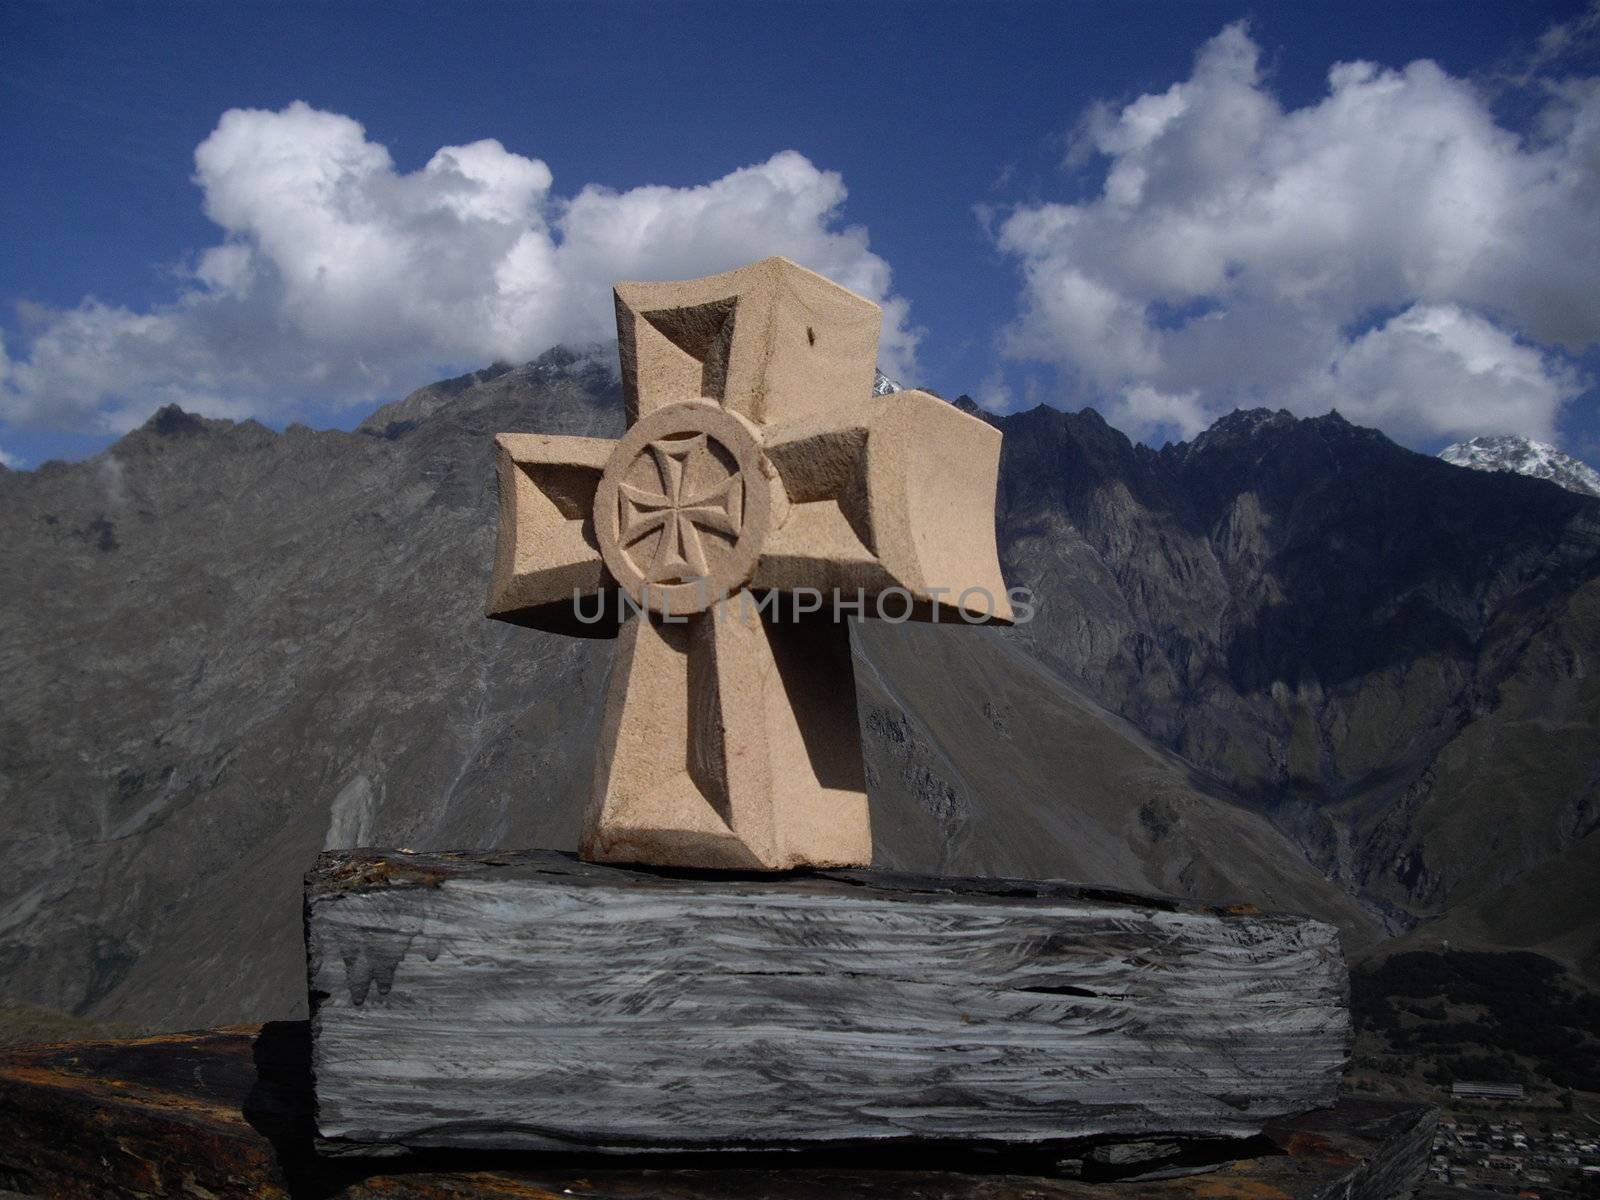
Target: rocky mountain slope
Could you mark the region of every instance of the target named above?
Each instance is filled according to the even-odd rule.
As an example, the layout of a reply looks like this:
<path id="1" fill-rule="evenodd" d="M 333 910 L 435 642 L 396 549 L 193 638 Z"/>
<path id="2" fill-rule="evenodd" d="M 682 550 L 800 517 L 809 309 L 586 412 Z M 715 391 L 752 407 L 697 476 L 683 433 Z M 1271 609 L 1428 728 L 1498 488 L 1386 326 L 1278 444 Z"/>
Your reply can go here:
<path id="1" fill-rule="evenodd" d="M 1036 875 L 1309 911 L 1339 922 L 1358 954 L 1385 935 L 1543 949 L 1596 973 L 1600 796 L 1600 503 L 1522 475 L 1459 471 L 1338 419 L 1238 412 L 1186 446 L 1136 448 L 1094 414 L 1040 409 L 1006 418 L 998 523 L 1007 578 L 1038 593 L 1038 620 L 1010 631 L 863 624 L 856 635 L 858 693 L 880 861 L 911 870 Z M 501 429 L 615 435 L 621 424 L 620 392 L 600 354 L 555 352 L 522 367 L 499 366 L 419 390 L 348 433 L 209 421 L 168 409 L 95 460 L 0 474 L 0 679 L 0 838 L 10 869 L 0 883 L 0 998 L 106 1020 L 172 1027 L 295 1015 L 302 1004 L 298 878 L 320 848 L 370 844 L 435 847 L 572 846 L 611 644 L 541 635 L 481 618 L 495 522 L 489 436 Z"/>
<path id="2" fill-rule="evenodd" d="M 1479 437 L 1447 447 L 1437 456 L 1443 461 L 1459 466 L 1488 471 L 1507 471 L 1553 482 L 1572 491 L 1591 496 L 1600 496 L 1600 473 L 1586 463 L 1550 445 L 1515 435 Z"/>
<path id="3" fill-rule="evenodd" d="M 1080 690 L 1269 815 L 1331 876 L 1386 911 L 1397 932 L 1448 912 L 1486 935 L 1556 949 L 1591 973 L 1600 968 L 1589 871 L 1600 806 L 1600 584 L 1600 502 L 1523 475 L 1466 471 L 1408 451 L 1335 415 L 1307 420 L 1265 410 L 1232 413 L 1191 443 L 1154 450 L 1133 446 L 1090 409 L 1076 415 L 1042 408 L 996 420 L 1006 434 L 999 519 L 1006 577 L 1047 597 L 1024 636 L 1030 651 Z M 1547 903 L 1512 905 L 1534 878 Z M 1509 906 L 1521 913 L 1514 932 L 1504 928 Z"/>
<path id="4" fill-rule="evenodd" d="M 611 644 L 518 630 L 481 617 L 495 526 L 490 436 L 501 429 L 613 435 L 621 428 L 620 388 L 593 356 L 554 352 L 525 367 L 498 366 L 421 390 L 375 414 L 354 433 L 207 421 L 169 408 L 95 460 L 0 474 L 0 552 L 11 571 L 0 599 L 0 836 L 9 869 L 0 881 L 0 998 L 107 1020 L 173 1028 L 297 1015 L 303 1004 L 298 881 L 319 849 L 367 844 L 428 847 L 573 846 Z M 1044 875 L 1316 912 L 1341 922 L 1358 950 L 1378 932 L 1370 911 L 1322 876 L 1273 825 L 1026 652 L 1024 638 L 963 628 L 862 628 L 857 672 L 880 861 L 909 870 Z"/>

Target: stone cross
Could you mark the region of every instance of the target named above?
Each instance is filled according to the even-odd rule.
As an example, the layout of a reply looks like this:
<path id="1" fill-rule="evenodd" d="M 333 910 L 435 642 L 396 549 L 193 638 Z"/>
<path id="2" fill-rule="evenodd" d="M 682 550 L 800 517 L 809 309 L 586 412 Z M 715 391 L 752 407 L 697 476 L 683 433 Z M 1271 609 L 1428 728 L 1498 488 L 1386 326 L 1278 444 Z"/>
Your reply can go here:
<path id="1" fill-rule="evenodd" d="M 783 258 L 772 258 L 725 274 L 684 282 L 618 284 L 615 296 L 627 429 L 621 440 L 511 433 L 497 436 L 500 518 L 487 615 L 536 628 L 621 638 L 608 692 L 581 852 L 588 860 L 744 870 L 869 864 L 871 838 L 846 615 L 1004 624 L 1012 618 L 993 538 L 1000 432 L 926 392 L 873 393 L 880 307 Z"/>

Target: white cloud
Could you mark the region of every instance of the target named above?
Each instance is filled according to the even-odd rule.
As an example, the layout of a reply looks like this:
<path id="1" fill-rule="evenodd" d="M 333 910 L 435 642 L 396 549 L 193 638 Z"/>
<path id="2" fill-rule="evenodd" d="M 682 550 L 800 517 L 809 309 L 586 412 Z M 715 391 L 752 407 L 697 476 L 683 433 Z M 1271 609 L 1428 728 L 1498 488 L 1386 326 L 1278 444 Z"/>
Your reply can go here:
<path id="1" fill-rule="evenodd" d="M 997 414 L 1005 414 L 1015 410 L 1018 403 L 1013 389 L 1005 379 L 1001 371 L 997 370 L 986 377 L 977 388 L 975 398 L 978 405 L 989 412 Z"/>
<path id="2" fill-rule="evenodd" d="M 558 342 L 602 340 L 615 334 L 609 286 L 619 279 L 685 278 L 724 270 L 770 254 L 784 254 L 885 305 L 881 361 L 896 376 L 912 376 L 916 337 L 905 300 L 892 294 L 890 266 L 869 249 L 865 229 L 840 226 L 844 181 L 791 150 L 695 188 L 642 187 L 621 193 L 589 184 L 567 199 L 555 194 L 549 167 L 488 140 L 440 149 L 421 170 L 401 175 L 384 147 L 368 140 L 359 122 L 297 102 L 281 111 L 230 110 L 195 152 L 196 175 L 206 213 L 226 233 L 223 241 L 199 254 L 181 295 L 171 304 L 140 312 L 87 299 L 75 309 L 26 311 L 27 353 L 0 361 L 0 416 L 13 423 L 113 432 L 130 428 L 167 401 L 211 415 L 274 417 L 367 402 L 456 366 L 527 358 Z"/>
<path id="3" fill-rule="evenodd" d="M 1309 380 L 1297 397 L 1300 408 L 1319 410 L 1336 407 L 1357 423 L 1380 427 L 1403 440 L 1424 441 L 1462 430 L 1516 431 L 1541 441 L 1555 441 L 1554 417 L 1564 400 L 1581 390 L 1575 372 L 1480 316 L 1453 305 L 1418 305 L 1342 346 L 1326 373 Z M 1446 407 L 1450 428 L 1441 428 L 1439 407 Z M 1434 399 L 1433 403 L 1418 403 L 1419 397 Z"/>
<path id="4" fill-rule="evenodd" d="M 1176 394 L 1163 393 L 1146 384 L 1131 384 L 1110 398 L 1105 405 L 1106 414 L 1113 424 L 1126 428 L 1171 430 L 1181 439 L 1191 438 L 1204 430 L 1211 422 L 1213 415 L 1206 412 L 1198 389 Z"/>
<path id="5" fill-rule="evenodd" d="M 1189 79 L 1121 106 L 1097 105 L 1081 123 L 1072 156 L 1103 155 L 1106 175 L 1098 195 L 1084 203 L 1020 205 L 998 226 L 997 244 L 1019 262 L 1024 280 L 1020 315 L 1006 332 L 1005 347 L 1015 357 L 1051 362 L 1102 397 L 1108 414 L 1137 436 L 1184 435 L 1240 403 L 1324 412 L 1330 405 L 1413 440 L 1510 431 L 1549 438 L 1561 408 L 1582 386 L 1556 349 L 1577 353 L 1600 341 L 1600 105 L 1600 79 L 1549 80 L 1537 135 L 1522 139 L 1497 124 L 1479 92 L 1425 60 L 1395 71 L 1360 62 L 1334 65 L 1323 100 L 1285 111 L 1262 79 L 1256 46 L 1243 23 L 1229 26 L 1201 49 Z"/>
<path id="6" fill-rule="evenodd" d="M 11 366 L 5 343 L 3 332 L 0 332 L 0 389 L 4 388 L 11 371 Z M 9 468 L 18 468 L 21 464 L 21 460 L 15 455 L 0 447 L 0 465 Z"/>

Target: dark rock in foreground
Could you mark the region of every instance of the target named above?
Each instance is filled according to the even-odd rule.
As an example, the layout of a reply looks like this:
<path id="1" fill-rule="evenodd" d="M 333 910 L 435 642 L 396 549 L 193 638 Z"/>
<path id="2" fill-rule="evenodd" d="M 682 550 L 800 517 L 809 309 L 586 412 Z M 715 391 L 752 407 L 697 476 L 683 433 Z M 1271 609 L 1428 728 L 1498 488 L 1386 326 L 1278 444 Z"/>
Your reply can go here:
<path id="1" fill-rule="evenodd" d="M 143 1039 L 36 1047 L 0 1055 L 0 1186 L 72 1200 L 109 1196 L 192 1195 L 414 1200 L 460 1197 L 576 1196 L 614 1200 L 835 1200 L 846 1195 L 893 1200 L 1241 1200 L 1385 1200 L 1410 1193 L 1423 1171 L 1437 1113 L 1424 1105 L 1344 1097 L 1329 1110 L 1269 1123 L 1263 1136 L 1243 1144 L 1185 1141 L 1178 1155 L 1120 1170 L 1101 1160 L 1128 1157 L 1085 1146 L 1070 1155 L 1037 1156 L 878 1150 L 853 1155 L 804 1153 L 598 1160 L 581 1155 L 465 1155 L 447 1152 L 387 1159 L 327 1159 L 313 1150 L 308 1031 L 304 1022 Z M 1174 1172 L 1204 1173 L 1153 1179 Z"/>
<path id="2" fill-rule="evenodd" d="M 657 872 L 593 865 L 553 852 L 483 855 L 356 851 L 325 854 L 307 880 L 307 927 L 319 1130 L 328 1145 L 694 1151 L 912 1142 L 996 1146 L 1163 1134 L 1250 1136 L 1274 1118 L 1332 1104 L 1348 1050 L 1346 975 L 1334 928 L 1310 919 L 1200 906 L 1047 882 L 934 878 L 867 870 L 759 877 Z"/>

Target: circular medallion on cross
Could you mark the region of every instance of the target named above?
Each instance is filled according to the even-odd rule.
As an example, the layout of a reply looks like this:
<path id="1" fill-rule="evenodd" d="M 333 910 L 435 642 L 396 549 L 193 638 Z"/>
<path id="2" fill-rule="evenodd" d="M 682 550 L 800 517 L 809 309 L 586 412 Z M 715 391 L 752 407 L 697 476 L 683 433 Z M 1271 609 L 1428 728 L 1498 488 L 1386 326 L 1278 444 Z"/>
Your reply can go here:
<path id="1" fill-rule="evenodd" d="M 709 401 L 692 401 L 659 408 L 638 420 L 615 446 L 595 494 L 594 521 L 602 556 L 611 573 L 636 601 L 657 612 L 684 615 L 704 611 L 745 583 L 756 566 L 767 530 L 770 496 L 758 440 L 746 421 Z"/>

